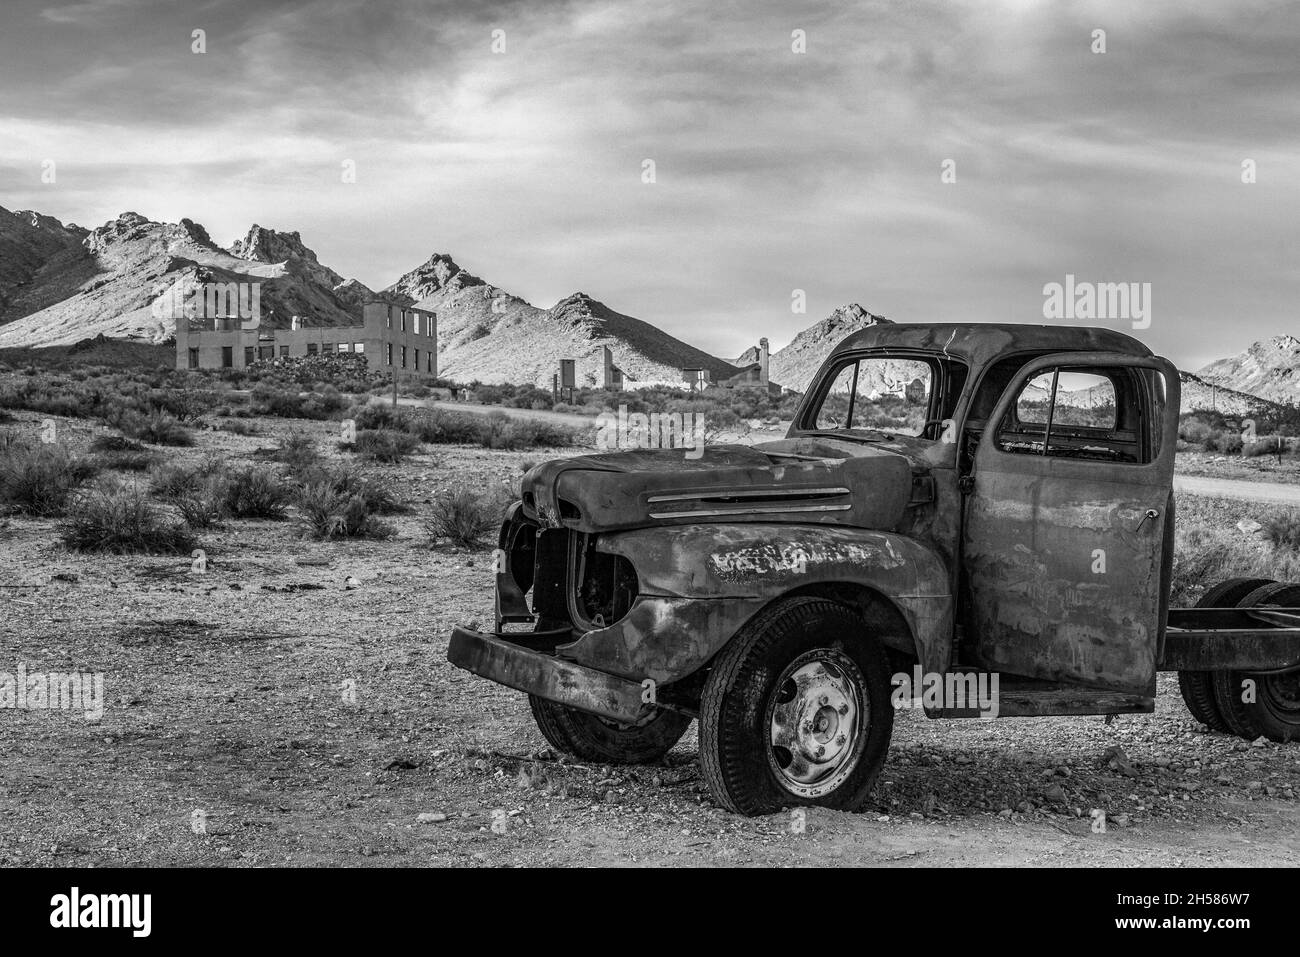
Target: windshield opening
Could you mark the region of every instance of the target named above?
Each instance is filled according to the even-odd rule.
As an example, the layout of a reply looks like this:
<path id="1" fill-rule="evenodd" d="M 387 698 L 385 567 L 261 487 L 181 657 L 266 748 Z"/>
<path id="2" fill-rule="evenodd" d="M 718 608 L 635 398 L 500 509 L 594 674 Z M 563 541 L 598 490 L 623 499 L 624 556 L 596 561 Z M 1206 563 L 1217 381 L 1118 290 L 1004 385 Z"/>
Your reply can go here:
<path id="1" fill-rule="evenodd" d="M 891 357 L 867 357 L 846 362 L 834 374 L 816 415 L 815 429 L 828 431 L 879 432 L 910 436 L 920 436 L 925 433 L 936 388 L 937 367 L 927 360 Z"/>

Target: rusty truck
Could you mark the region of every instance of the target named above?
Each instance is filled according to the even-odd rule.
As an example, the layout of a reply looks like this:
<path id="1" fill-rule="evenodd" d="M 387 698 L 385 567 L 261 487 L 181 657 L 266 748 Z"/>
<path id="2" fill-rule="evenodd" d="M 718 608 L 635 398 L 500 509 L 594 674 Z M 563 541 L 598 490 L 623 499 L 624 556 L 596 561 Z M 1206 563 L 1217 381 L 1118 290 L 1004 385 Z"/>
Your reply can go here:
<path id="1" fill-rule="evenodd" d="M 597 763 L 646 763 L 662 758 L 697 719 L 701 772 L 719 805 L 749 815 L 803 803 L 853 810 L 864 804 L 888 752 L 900 675 L 935 676 L 930 686 L 952 691 L 980 676 L 997 675 L 998 717 L 1152 713 L 1158 672 L 1177 672 L 1182 697 L 1194 718 L 1219 732 L 1284 742 L 1300 736 L 1300 584 L 1245 578 L 1213 584 L 1195 607 L 1170 608 L 1175 502 L 1172 488 L 1180 404 L 1180 377 L 1174 366 L 1128 335 L 1110 329 L 1004 324 L 880 324 L 855 333 L 836 346 L 814 376 L 784 438 L 754 445 L 711 445 L 694 458 L 675 448 L 609 451 L 547 462 L 528 470 L 499 534 L 494 629 L 453 628 L 448 657 L 456 666 L 525 693 L 541 734 L 557 750 Z M 988 717 L 947 693 L 912 699 L 932 719 Z"/>

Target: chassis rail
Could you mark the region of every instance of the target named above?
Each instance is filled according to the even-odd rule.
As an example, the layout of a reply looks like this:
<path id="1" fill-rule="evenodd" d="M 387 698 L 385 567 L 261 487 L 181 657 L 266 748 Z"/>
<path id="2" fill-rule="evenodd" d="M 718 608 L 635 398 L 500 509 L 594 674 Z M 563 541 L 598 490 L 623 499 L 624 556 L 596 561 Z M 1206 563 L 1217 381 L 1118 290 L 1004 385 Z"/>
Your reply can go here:
<path id="1" fill-rule="evenodd" d="M 1259 672 L 1282 671 L 1300 667 L 1300 608 L 1266 607 L 1251 608 L 1188 608 L 1170 609 L 1162 656 L 1158 664 L 1161 671 L 1217 671 L 1226 670 Z"/>

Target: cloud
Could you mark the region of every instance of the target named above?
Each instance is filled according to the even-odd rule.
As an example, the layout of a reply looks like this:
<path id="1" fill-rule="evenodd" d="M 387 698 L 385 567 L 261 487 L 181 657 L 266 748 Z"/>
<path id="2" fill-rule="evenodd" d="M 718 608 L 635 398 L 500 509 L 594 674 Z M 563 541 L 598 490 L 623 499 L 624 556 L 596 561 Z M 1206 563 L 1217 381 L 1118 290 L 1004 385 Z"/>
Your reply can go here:
<path id="1" fill-rule="evenodd" d="M 133 207 L 155 218 L 193 217 L 217 236 L 234 236 L 255 220 L 299 230 L 329 264 L 372 285 L 384 285 L 436 249 L 448 249 L 471 270 L 545 306 L 578 288 L 725 356 L 765 335 L 778 345 L 846 301 L 907 321 L 1041 320 L 1042 285 L 1065 275 L 1155 284 L 1150 344 L 1191 363 L 1288 328 L 1293 297 L 1300 78 L 1292 67 L 1300 16 L 1286 4 L 1247 0 L 1226 18 L 1216 2 L 891 2 L 790 4 L 769 0 L 623 5 L 604 0 L 522 3 L 223 2 L 196 6 L 111 0 L 38 7 L 7 22 L 0 58 L 0 202 L 88 222 Z M 40 184 L 40 162 L 59 159 L 59 184 Z M 789 313 L 791 289 L 807 290 L 809 314 Z M 1257 160 L 1258 183 L 1240 183 L 1242 159 Z M 191 53 L 191 30 L 206 30 L 207 53 Z M 1107 53 L 1091 52 L 1092 30 L 1106 29 Z M 939 181 L 944 159 L 956 162 L 957 183 Z M 356 162 L 357 183 L 341 182 L 342 161 Z M 807 53 L 791 51 L 794 29 L 806 31 Z M 641 181 L 644 160 L 655 161 L 655 183 Z M 505 52 L 493 52 L 494 30 L 504 31 Z"/>

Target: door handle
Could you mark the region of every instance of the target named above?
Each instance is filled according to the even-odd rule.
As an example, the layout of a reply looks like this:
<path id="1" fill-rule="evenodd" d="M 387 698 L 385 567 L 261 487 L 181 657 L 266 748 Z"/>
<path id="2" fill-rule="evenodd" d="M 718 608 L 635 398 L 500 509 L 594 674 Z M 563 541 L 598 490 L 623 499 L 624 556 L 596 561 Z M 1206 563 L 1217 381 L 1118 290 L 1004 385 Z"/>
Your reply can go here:
<path id="1" fill-rule="evenodd" d="M 1142 527 L 1148 520 L 1152 520 L 1159 517 L 1159 510 L 1152 508 L 1148 508 L 1144 514 L 1138 525 L 1136 530 L 1140 531 Z"/>

